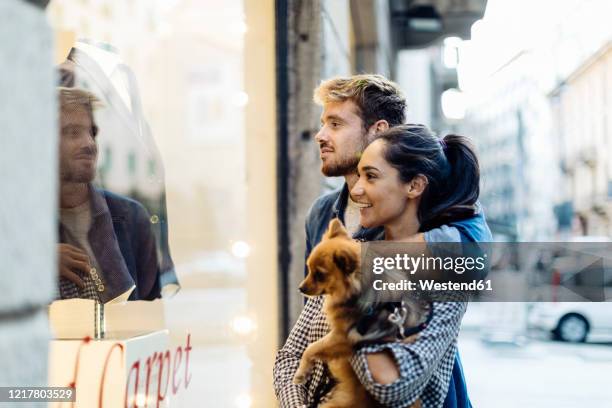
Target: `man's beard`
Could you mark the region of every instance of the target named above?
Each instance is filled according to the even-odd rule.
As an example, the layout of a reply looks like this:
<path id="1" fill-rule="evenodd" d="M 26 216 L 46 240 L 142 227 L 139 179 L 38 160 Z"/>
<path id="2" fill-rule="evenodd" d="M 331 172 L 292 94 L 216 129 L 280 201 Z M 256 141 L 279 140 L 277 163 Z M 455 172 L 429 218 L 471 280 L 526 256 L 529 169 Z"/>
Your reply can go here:
<path id="1" fill-rule="evenodd" d="M 61 169 L 60 178 L 61 182 L 76 183 L 89 183 L 93 181 L 95 177 L 95 168 L 80 169 L 76 168 L 77 169 L 69 167 L 71 166 L 67 166 Z"/>
<path id="2" fill-rule="evenodd" d="M 321 171 L 326 177 L 335 177 L 344 176 L 355 172 L 358 166 L 362 153 L 368 145 L 367 134 L 365 132 L 359 136 L 359 143 L 352 153 L 338 158 L 335 162 L 327 163 L 322 160 Z"/>
<path id="3" fill-rule="evenodd" d="M 75 155 L 64 155 L 60 154 L 60 180 L 64 182 L 73 183 L 90 183 L 95 179 L 97 160 L 97 147 L 84 147 L 78 151 Z M 77 158 L 84 155 L 88 156 L 89 159 L 86 164 Z"/>
<path id="4" fill-rule="evenodd" d="M 359 162 L 360 158 L 356 153 L 355 155 L 347 157 L 343 157 L 340 161 L 332 163 L 327 164 L 324 162 L 322 162 L 321 167 L 321 171 L 325 176 L 329 177 L 333 177 L 344 176 L 355 171 Z"/>

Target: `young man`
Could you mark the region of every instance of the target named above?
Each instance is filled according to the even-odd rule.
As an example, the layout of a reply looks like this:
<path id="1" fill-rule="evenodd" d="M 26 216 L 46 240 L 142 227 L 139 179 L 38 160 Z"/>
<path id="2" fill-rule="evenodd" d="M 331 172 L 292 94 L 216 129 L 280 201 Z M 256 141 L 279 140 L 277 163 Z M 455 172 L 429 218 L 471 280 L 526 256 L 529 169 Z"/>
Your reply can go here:
<path id="1" fill-rule="evenodd" d="M 93 110 L 98 99 L 90 92 L 77 88 L 59 87 L 58 92 L 60 108 L 59 169 L 60 175 L 58 264 L 59 270 L 59 294 L 61 298 L 85 298 L 97 300 L 102 303 L 124 300 L 151 300 L 160 297 L 160 278 L 154 237 L 149 216 L 141 203 L 94 187 L 92 183 L 95 177 L 98 150 L 96 140 L 98 129 L 94 121 Z"/>
<path id="2" fill-rule="evenodd" d="M 351 233 L 365 239 L 374 239 L 380 235 L 380 229 L 364 229 L 359 226 L 359 209 L 348 194 L 358 179 L 356 170 L 360 155 L 375 134 L 405 122 L 405 100 L 396 84 L 379 75 L 359 75 L 325 81 L 314 92 L 315 101 L 323 106 L 320 129 L 315 138 L 320 147 L 321 171 L 325 176 L 343 176 L 346 182 L 342 188 L 316 199 L 306 219 L 306 257 L 320 240 L 331 219 L 338 216 Z M 461 366 L 456 351 L 456 338 L 466 305 L 461 302 L 435 305 L 434 318 L 420 336 L 419 344 L 392 343 L 365 347 L 356 352 L 352 362 L 355 372 L 372 396 L 386 406 L 404 408 L 420 398 L 424 407 L 469 407 Z M 329 329 L 322 310 L 323 297 L 309 299 L 284 346 L 278 353 L 274 369 L 275 392 L 283 407 L 309 406 L 320 402 L 333 385 L 328 377 L 326 368 L 318 361 L 305 386 L 292 384 L 292 380 L 303 352 L 307 345 L 325 335 Z M 473 218 L 419 234 L 415 240 L 430 242 L 489 241 L 490 233 L 483 216 L 480 214 Z"/>

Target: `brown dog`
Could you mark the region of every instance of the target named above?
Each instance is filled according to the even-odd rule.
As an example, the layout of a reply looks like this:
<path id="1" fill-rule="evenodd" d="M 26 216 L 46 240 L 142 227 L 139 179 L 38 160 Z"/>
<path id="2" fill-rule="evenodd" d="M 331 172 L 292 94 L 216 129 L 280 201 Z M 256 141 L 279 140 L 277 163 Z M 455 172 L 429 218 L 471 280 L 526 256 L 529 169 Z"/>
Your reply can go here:
<path id="1" fill-rule="evenodd" d="M 357 341 L 354 328 L 362 313 L 356 305 L 361 294 L 360 247 L 359 243 L 352 240 L 338 219 L 333 218 L 322 240 L 313 250 L 307 261 L 309 273 L 300 286 L 300 291 L 308 296 L 326 295 L 323 308 L 330 326 L 330 332 L 324 337 L 308 346 L 304 352 L 293 382 L 300 385 L 306 381 L 315 360 L 321 360 L 327 363 L 332 376 L 337 382 L 328 401 L 320 405 L 321 408 L 339 408 L 343 407 L 370 408 L 380 406 L 366 391 L 354 372 L 349 361 L 353 354 L 353 347 Z M 420 400 L 411 407 L 420 408 Z"/>

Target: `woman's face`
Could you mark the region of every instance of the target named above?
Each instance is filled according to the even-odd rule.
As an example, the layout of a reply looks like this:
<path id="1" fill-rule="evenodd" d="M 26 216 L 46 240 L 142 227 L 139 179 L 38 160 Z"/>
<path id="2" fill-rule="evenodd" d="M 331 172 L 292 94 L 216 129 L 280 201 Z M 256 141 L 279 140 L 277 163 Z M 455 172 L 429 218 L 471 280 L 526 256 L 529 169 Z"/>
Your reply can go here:
<path id="1" fill-rule="evenodd" d="M 351 191 L 351 196 L 360 208 L 360 223 L 363 227 L 370 228 L 383 225 L 388 226 L 400 219 L 406 212 L 409 200 L 408 196 L 409 184 L 402 182 L 399 177 L 399 172 L 386 161 L 383 154 L 385 142 L 379 138 L 369 145 L 364 151 L 358 165 L 358 171 L 359 179 Z"/>

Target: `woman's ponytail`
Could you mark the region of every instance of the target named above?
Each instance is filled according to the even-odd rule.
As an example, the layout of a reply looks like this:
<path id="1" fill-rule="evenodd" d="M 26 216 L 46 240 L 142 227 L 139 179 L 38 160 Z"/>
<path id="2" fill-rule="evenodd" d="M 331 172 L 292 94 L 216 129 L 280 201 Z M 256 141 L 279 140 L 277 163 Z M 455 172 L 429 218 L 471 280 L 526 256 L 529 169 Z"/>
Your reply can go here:
<path id="1" fill-rule="evenodd" d="M 473 216 L 476 211 L 476 205 L 479 195 L 480 172 L 478 160 L 473 143 L 466 137 L 452 134 L 444 137 L 440 142 L 443 151 L 449 165 L 447 175 L 437 197 L 433 201 L 433 208 L 424 211 L 431 217 L 424 215 L 423 228 L 430 229 L 461 219 Z"/>

